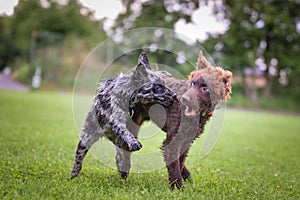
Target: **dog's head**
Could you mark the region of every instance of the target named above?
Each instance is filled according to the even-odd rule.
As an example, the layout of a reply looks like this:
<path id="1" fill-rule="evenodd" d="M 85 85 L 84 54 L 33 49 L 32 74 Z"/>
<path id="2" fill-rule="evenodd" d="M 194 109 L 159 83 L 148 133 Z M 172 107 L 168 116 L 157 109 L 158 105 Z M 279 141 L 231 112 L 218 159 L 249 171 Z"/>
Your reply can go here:
<path id="1" fill-rule="evenodd" d="M 171 106 L 176 98 L 176 94 L 171 90 L 165 86 L 157 83 L 146 83 L 132 94 L 130 98 L 129 103 L 130 108 L 133 108 L 137 104 L 139 103 L 145 105 L 149 105 L 158 104 L 167 107 Z"/>
<path id="2" fill-rule="evenodd" d="M 217 104 L 221 102 L 230 98 L 231 88 L 230 82 L 232 77 L 232 73 L 223 69 L 219 67 L 215 67 L 211 66 L 209 62 L 204 58 L 201 50 L 198 58 L 197 69 L 189 75 L 189 81 L 190 85 L 188 90 L 183 94 L 180 100 L 185 107 L 185 112 L 184 112 L 187 117 L 193 117 L 198 115 L 212 112 Z"/>

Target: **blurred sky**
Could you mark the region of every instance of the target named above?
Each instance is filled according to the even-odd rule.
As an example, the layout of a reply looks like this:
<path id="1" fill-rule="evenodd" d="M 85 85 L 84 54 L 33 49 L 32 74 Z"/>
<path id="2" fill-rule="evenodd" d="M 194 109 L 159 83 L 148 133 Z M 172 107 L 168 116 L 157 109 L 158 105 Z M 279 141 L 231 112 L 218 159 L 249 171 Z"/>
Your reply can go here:
<path id="1" fill-rule="evenodd" d="M 11 15 L 13 14 L 13 10 L 14 6 L 16 6 L 19 0 L 1 0 L 0 7 L 0 15 L 7 14 L 7 15 Z"/>
<path id="2" fill-rule="evenodd" d="M 201 5 L 201 9 L 197 9 L 192 16 L 192 23 L 186 23 L 183 19 L 178 21 L 175 25 L 175 31 L 181 33 L 195 42 L 198 38 L 201 42 L 207 38 L 206 32 L 215 33 L 224 33 L 228 29 L 229 23 L 225 21 L 217 21 L 215 17 L 212 14 L 211 4 L 206 5 Z M 106 22 L 106 27 L 111 25 L 113 21 L 117 17 L 120 12 L 124 11 L 120 0 L 112 0 L 108 1 L 104 0 L 80 0 L 83 5 L 95 11 L 95 18 L 100 19 L 104 17 L 109 18 Z M 17 4 L 19 0 L 1 0 L 0 11 L 0 15 L 4 14 L 11 15 L 13 14 L 13 8 Z M 68 0 L 57 0 L 63 4 Z M 177 5 L 176 4 L 173 6 L 175 10 Z M 215 1 L 221 3 L 221 1 Z M 40 1 L 46 1 L 42 0 Z"/>

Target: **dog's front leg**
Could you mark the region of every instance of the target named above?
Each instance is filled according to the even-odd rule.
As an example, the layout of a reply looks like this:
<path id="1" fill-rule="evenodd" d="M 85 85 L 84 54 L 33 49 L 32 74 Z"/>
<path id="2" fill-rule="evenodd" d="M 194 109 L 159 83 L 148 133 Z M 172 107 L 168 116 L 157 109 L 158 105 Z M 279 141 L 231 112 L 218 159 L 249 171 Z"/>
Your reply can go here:
<path id="1" fill-rule="evenodd" d="M 175 160 L 175 161 L 168 165 L 167 164 L 167 168 L 169 176 L 169 182 L 171 186 L 172 191 L 175 187 L 175 185 L 177 189 L 182 189 L 182 178 L 180 173 L 179 164 L 179 160 Z"/>
<path id="2" fill-rule="evenodd" d="M 173 140 L 172 142 L 172 137 L 167 135 L 167 138 L 164 140 L 162 148 L 164 154 L 164 158 L 168 172 L 169 178 L 169 182 L 171 186 L 171 190 L 175 188 L 175 186 L 179 189 L 183 188 L 182 187 L 182 180 L 180 168 L 179 156 L 178 152 L 179 153 L 178 149 L 175 145 Z"/>
<path id="3" fill-rule="evenodd" d="M 111 134 L 107 135 L 110 140 L 118 147 L 129 152 L 136 151 L 142 148 L 142 145 L 130 131 L 123 125 L 115 123 L 114 122 L 111 126 L 112 132 Z"/>
<path id="4" fill-rule="evenodd" d="M 116 158 L 115 156 L 116 161 L 116 165 L 120 175 L 122 176 L 120 177 L 126 180 L 129 174 L 131 166 L 131 152 L 124 150 L 117 147 L 116 148 Z M 137 139 L 138 135 L 139 129 L 143 121 L 143 119 L 142 117 L 138 117 L 133 120 L 129 120 L 128 119 L 126 127 Z"/>
<path id="5" fill-rule="evenodd" d="M 121 149 L 117 147 L 116 148 L 116 158 L 115 156 L 117 168 L 121 177 L 121 178 L 126 180 L 129 174 L 129 173 L 131 166 L 131 152 L 126 151 Z"/>
<path id="6" fill-rule="evenodd" d="M 191 182 L 192 181 L 190 172 L 189 171 L 185 165 L 185 161 L 188 153 L 188 150 L 186 151 L 181 155 L 179 161 L 180 159 L 180 166 L 182 178 L 185 180 L 183 181 L 187 181 L 187 180 Z"/>
<path id="7" fill-rule="evenodd" d="M 174 189 L 175 185 L 178 189 L 182 189 L 182 179 L 180 165 L 180 159 L 179 161 L 181 146 L 181 137 L 179 133 L 180 119 L 180 112 L 181 114 L 179 101 L 176 99 L 171 107 L 170 106 L 167 110 L 168 115 L 166 123 L 164 127 L 163 126 L 163 130 L 167 132 L 167 134 L 166 138 L 163 143 L 162 149 L 164 154 L 164 158 L 167 168 L 169 176 L 169 182 L 171 185 L 171 189 Z"/>

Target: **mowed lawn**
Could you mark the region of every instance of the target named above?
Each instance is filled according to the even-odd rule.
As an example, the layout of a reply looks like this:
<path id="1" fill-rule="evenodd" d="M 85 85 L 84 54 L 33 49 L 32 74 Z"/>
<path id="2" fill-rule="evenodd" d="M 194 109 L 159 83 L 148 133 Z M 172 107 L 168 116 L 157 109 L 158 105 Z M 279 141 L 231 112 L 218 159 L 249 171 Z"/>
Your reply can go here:
<path id="1" fill-rule="evenodd" d="M 104 166 L 89 154 L 85 160 L 82 172 L 76 179 L 70 181 L 70 175 L 73 163 L 78 137 L 73 119 L 72 108 L 72 94 L 49 92 L 31 92 L 27 93 L 6 91 L 0 91 L 0 199 L 280 199 L 300 199 L 300 116 L 295 116 L 258 112 L 260 113 L 228 109 L 222 134 L 216 146 L 210 154 L 201 160 L 197 151 L 200 147 L 200 142 L 195 143 L 186 163 L 193 176 L 193 183 L 185 182 L 183 191 L 173 191 L 169 189 L 167 172 L 164 168 L 153 172 L 145 173 L 131 173 L 127 181 L 121 180 L 116 170 Z"/>

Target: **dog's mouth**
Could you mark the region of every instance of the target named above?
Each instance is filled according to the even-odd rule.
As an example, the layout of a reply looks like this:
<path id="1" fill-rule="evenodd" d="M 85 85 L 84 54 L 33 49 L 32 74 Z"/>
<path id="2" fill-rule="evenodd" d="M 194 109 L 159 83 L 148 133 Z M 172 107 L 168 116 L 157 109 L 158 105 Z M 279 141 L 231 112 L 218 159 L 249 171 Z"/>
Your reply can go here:
<path id="1" fill-rule="evenodd" d="M 187 106 L 186 105 L 185 110 L 184 112 L 185 116 L 189 117 L 193 117 L 196 116 L 197 113 L 195 109 L 191 107 Z"/>
<path id="2" fill-rule="evenodd" d="M 185 111 L 184 109 L 184 115 L 187 117 L 193 117 L 197 115 L 198 114 L 198 110 L 200 110 L 196 107 L 198 106 L 193 105 L 191 102 L 186 100 L 187 99 L 181 98 L 181 102 L 184 107 Z"/>
<path id="3" fill-rule="evenodd" d="M 185 107 L 184 114 L 185 116 L 191 118 L 189 117 L 194 117 L 198 115 L 199 114 L 198 110 L 200 110 L 192 106 L 188 105 L 184 105 Z"/>
<path id="4" fill-rule="evenodd" d="M 191 99 L 187 96 L 188 97 L 181 97 L 180 101 L 181 103 L 184 107 L 184 115 L 187 117 L 193 117 L 197 115 L 199 110 L 198 106 L 193 103 L 192 103 Z"/>

